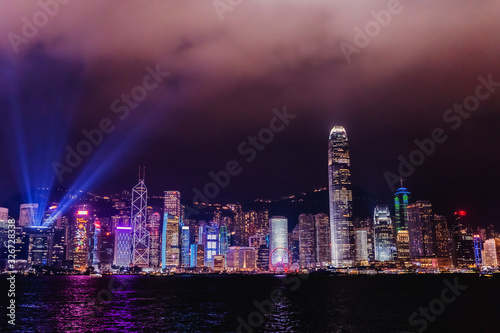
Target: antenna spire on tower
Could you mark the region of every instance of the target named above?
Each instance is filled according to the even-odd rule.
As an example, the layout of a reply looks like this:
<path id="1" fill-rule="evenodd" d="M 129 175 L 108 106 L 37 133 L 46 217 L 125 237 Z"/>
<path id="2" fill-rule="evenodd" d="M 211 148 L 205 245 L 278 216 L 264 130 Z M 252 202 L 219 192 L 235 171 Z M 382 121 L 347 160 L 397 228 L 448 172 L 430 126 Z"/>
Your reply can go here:
<path id="1" fill-rule="evenodd" d="M 401 175 L 400 177 L 400 182 L 402 188 L 403 186 L 403 179 Z"/>

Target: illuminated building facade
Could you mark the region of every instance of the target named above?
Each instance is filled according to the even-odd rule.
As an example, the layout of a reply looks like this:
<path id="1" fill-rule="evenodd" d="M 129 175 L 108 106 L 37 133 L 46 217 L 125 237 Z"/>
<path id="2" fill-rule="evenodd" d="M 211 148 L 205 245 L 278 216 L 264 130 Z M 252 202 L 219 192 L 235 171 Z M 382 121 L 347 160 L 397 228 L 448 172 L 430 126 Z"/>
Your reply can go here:
<path id="1" fill-rule="evenodd" d="M 397 232 L 397 237 L 396 241 L 397 243 L 397 256 L 398 260 L 404 263 L 405 262 L 410 258 L 409 236 L 408 230 L 402 230 Z"/>
<path id="2" fill-rule="evenodd" d="M 38 227 L 33 226 L 25 228 L 26 235 L 29 237 L 28 254 L 28 264 L 32 266 L 37 265 L 52 266 L 52 257 L 51 257 L 53 245 L 53 240 L 54 232 L 52 228 L 44 227 Z"/>
<path id="3" fill-rule="evenodd" d="M 223 255 L 215 255 L 213 258 L 213 270 L 216 272 L 222 272 L 224 271 L 226 266 L 225 261 L 225 256 Z"/>
<path id="4" fill-rule="evenodd" d="M 433 219 L 434 227 L 435 244 L 434 245 L 435 253 L 437 257 L 450 257 L 450 248 L 449 250 L 450 238 L 449 232 L 448 230 L 446 217 L 441 215 L 434 215 Z"/>
<path id="5" fill-rule="evenodd" d="M 299 259 L 299 264 L 301 268 L 309 268 L 316 267 L 316 255 L 315 232 L 314 227 L 315 225 L 314 216 L 309 214 L 303 214 L 299 216 Z"/>
<path id="6" fill-rule="evenodd" d="M 166 226 L 165 231 L 164 243 L 165 257 L 165 263 L 167 268 L 174 268 L 179 267 L 180 263 L 180 256 L 179 235 L 180 217 L 176 216 L 169 215 L 168 213 L 165 213 L 164 225 Z"/>
<path id="7" fill-rule="evenodd" d="M 90 241 L 89 240 L 92 230 L 92 218 L 89 210 L 87 206 L 79 206 L 76 215 L 76 222 L 73 235 L 73 250 L 72 248 L 73 265 L 75 270 L 85 271 L 88 265 Z"/>
<path id="8" fill-rule="evenodd" d="M 329 136 L 328 161 L 329 191 L 330 215 L 331 249 L 331 255 L 332 265 L 336 267 L 352 266 L 354 257 L 354 235 L 353 231 L 352 198 L 350 166 L 349 146 L 346 132 L 344 128 L 340 126 L 335 126 L 331 131 Z"/>
<path id="9" fill-rule="evenodd" d="M 181 228 L 181 267 L 186 267 L 184 268 L 190 267 L 190 231 L 189 226 L 183 225 Z"/>
<path id="10" fill-rule="evenodd" d="M 160 261 L 160 242 L 161 238 L 160 227 L 160 222 L 161 218 L 159 212 L 155 212 L 151 211 L 148 215 L 147 229 L 149 233 L 150 250 L 149 251 L 150 253 L 149 258 L 150 262 L 149 266 L 152 268 L 158 268 Z"/>
<path id="11" fill-rule="evenodd" d="M 315 261 L 319 267 L 326 267 L 330 264 L 331 260 L 330 223 L 328 215 L 324 214 L 318 214 L 314 216 L 315 224 L 315 241 L 316 249 L 315 253 L 316 257 Z"/>
<path id="12" fill-rule="evenodd" d="M 228 252 L 227 259 L 227 263 L 226 263 L 228 270 L 256 270 L 256 252 L 255 248 L 249 247 L 241 247 L 235 246 L 233 247 L 229 247 Z"/>
<path id="13" fill-rule="evenodd" d="M 407 209 L 408 211 L 408 225 L 410 248 L 410 258 L 414 259 L 422 257 L 430 257 L 434 255 L 434 246 L 433 225 L 432 204 L 428 201 L 417 201 L 416 203 L 408 205 Z"/>
<path id="14" fill-rule="evenodd" d="M 367 228 L 356 228 L 354 229 L 355 239 L 355 259 L 358 264 L 363 265 L 368 265 L 368 232 Z"/>
<path id="15" fill-rule="evenodd" d="M 132 232 L 132 227 L 123 227 L 119 226 L 115 228 L 115 236 L 114 259 L 114 266 L 129 268 L 131 261 Z"/>
<path id="16" fill-rule="evenodd" d="M 408 214 L 407 207 L 409 203 L 411 193 L 402 185 L 402 179 L 401 182 L 401 186 L 394 195 L 395 212 L 394 235 L 396 240 L 397 256 L 398 261 L 405 262 L 409 260 L 409 243 L 404 243 L 405 239 L 409 241 L 408 232 Z M 398 234 L 403 231 L 405 232 L 400 236 Z M 405 255 L 408 253 L 408 256 Z"/>
<path id="17" fill-rule="evenodd" d="M 145 175 L 145 171 L 139 170 L 139 183 L 133 188 L 132 193 L 131 221 L 132 227 L 132 266 L 136 266 L 142 268 L 148 268 L 150 263 L 150 245 L 149 232 L 147 229 L 147 189 L 144 182 Z"/>
<path id="18" fill-rule="evenodd" d="M 269 220 L 270 231 L 269 229 L 270 240 L 269 253 L 271 257 L 270 260 L 271 264 L 274 266 L 278 263 L 289 265 L 288 244 L 288 221 L 285 217 L 281 216 L 274 216 Z"/>
<path id="19" fill-rule="evenodd" d="M 391 218 L 389 208 L 388 206 L 376 206 L 374 210 L 373 226 L 374 232 L 374 255 L 376 261 L 386 262 L 387 261 L 392 261 L 393 259 L 395 247 L 393 233 L 394 227 Z"/>
<path id="20" fill-rule="evenodd" d="M 495 267 L 498 265 L 497 251 L 496 250 L 495 239 L 489 239 L 484 242 L 484 260 L 483 264 L 486 266 Z"/>
<path id="21" fill-rule="evenodd" d="M 219 226 L 215 223 L 212 222 L 203 226 L 203 241 L 205 258 L 204 259 L 204 266 L 209 267 L 213 266 L 212 260 L 213 262 L 213 256 L 219 255 Z"/>
<path id="22" fill-rule="evenodd" d="M 480 267 L 482 264 L 482 245 L 481 236 L 479 235 L 474 235 L 473 237 L 474 243 L 474 247 L 475 261 L 476 267 Z"/>
<path id="23" fill-rule="evenodd" d="M 169 215 L 174 216 L 181 217 L 181 202 L 180 204 L 181 193 L 178 191 L 165 191 L 164 194 L 164 212 L 168 213 Z"/>
<path id="24" fill-rule="evenodd" d="M 20 205 L 20 212 L 19 216 L 18 225 L 22 227 L 33 226 L 37 226 L 38 224 L 39 205 L 35 203 L 28 203 Z"/>

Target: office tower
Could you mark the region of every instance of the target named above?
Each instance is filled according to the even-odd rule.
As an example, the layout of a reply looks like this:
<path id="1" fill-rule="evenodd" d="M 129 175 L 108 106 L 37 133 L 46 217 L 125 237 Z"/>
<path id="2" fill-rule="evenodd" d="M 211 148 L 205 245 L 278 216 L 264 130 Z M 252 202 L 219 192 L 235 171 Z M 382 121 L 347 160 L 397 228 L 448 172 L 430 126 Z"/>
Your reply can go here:
<path id="1" fill-rule="evenodd" d="M 368 232 L 367 228 L 354 228 L 355 240 L 355 261 L 361 265 L 368 265 Z"/>
<path id="2" fill-rule="evenodd" d="M 330 229 L 330 224 L 329 217 L 325 214 L 321 214 L 314 215 L 315 227 L 315 246 L 316 244 L 315 255 L 316 255 L 315 260 L 319 267 L 326 267 L 330 264 L 331 260 Z"/>
<path id="3" fill-rule="evenodd" d="M 179 233 L 180 217 L 171 215 L 165 212 L 164 217 L 164 231 L 163 235 L 162 252 L 162 256 L 164 256 L 164 260 L 161 261 L 165 263 L 166 267 L 172 269 L 180 266 L 180 256 Z"/>
<path id="4" fill-rule="evenodd" d="M 197 259 L 196 257 L 197 263 L 197 267 L 200 268 L 204 267 L 204 259 L 205 257 L 204 248 L 203 244 L 198 244 L 197 247 Z"/>
<path id="5" fill-rule="evenodd" d="M 467 220 L 467 212 L 460 210 L 454 213 L 455 220 L 453 226 L 452 254 L 453 260 L 453 265 L 458 268 L 466 268 L 475 265 L 475 261 L 474 238 L 469 224 Z"/>
<path id="6" fill-rule="evenodd" d="M 4 227 L 7 228 L 8 218 L 8 208 L 6 208 L 0 207 L 0 227 Z M 3 225 L 5 222 L 5 226 Z"/>
<path id="7" fill-rule="evenodd" d="M 229 246 L 229 237 L 227 227 L 224 223 L 224 221 L 221 221 L 222 224 L 220 228 L 220 233 L 219 237 L 220 243 L 220 254 L 225 256 L 227 253 Z"/>
<path id="8" fill-rule="evenodd" d="M 190 247 L 190 267 L 193 268 L 197 267 L 197 249 L 198 245 L 196 244 L 191 244 Z"/>
<path id="9" fill-rule="evenodd" d="M 129 268 L 131 261 L 131 255 L 132 236 L 132 227 L 127 227 L 117 226 L 115 229 L 115 236 L 114 259 L 114 265 L 120 267 Z"/>
<path id="10" fill-rule="evenodd" d="M 290 255 L 292 264 L 296 264 L 299 265 L 300 257 L 300 245 L 299 238 L 300 240 L 299 229 L 299 225 L 297 224 L 294 228 L 289 234 L 288 241 L 288 248 Z"/>
<path id="11" fill-rule="evenodd" d="M 93 235 L 91 239 L 89 257 L 89 262 L 94 269 L 95 271 L 99 271 L 100 256 L 101 240 L 101 225 L 100 220 L 96 218 L 96 220 L 94 224 L 94 230 Z"/>
<path id="12" fill-rule="evenodd" d="M 68 236 L 68 228 L 63 226 L 59 227 L 53 227 L 54 234 L 53 239 L 53 244 L 51 254 L 51 259 L 52 267 L 59 269 L 61 269 L 63 263 L 66 259 L 67 254 Z"/>
<path id="13" fill-rule="evenodd" d="M 32 226 L 36 226 L 39 224 L 38 221 L 38 215 L 39 205 L 35 203 L 25 203 L 27 204 L 22 204 L 20 207 L 20 212 L 18 225 L 22 227 Z"/>
<path id="14" fill-rule="evenodd" d="M 189 226 L 183 225 L 181 228 L 181 267 L 187 268 L 190 267 L 190 230 Z"/>
<path id="15" fill-rule="evenodd" d="M 255 235 L 255 233 L 258 228 L 258 215 L 256 211 L 251 211 L 247 212 L 243 212 L 242 234 L 242 238 L 244 239 L 248 239 L 248 237 Z"/>
<path id="16" fill-rule="evenodd" d="M 249 247 L 245 247 L 233 246 L 228 248 L 227 261 L 226 263 L 228 270 L 252 270 L 256 269 L 256 252 L 255 248 Z"/>
<path id="17" fill-rule="evenodd" d="M 72 250 L 73 266 L 75 270 L 85 271 L 88 265 L 88 260 L 90 248 L 90 238 L 92 234 L 93 220 L 89 211 L 89 207 L 85 205 L 80 205 L 76 213 L 76 222 L 73 234 L 73 246 Z"/>
<path id="18" fill-rule="evenodd" d="M 28 253 L 28 264 L 32 266 L 38 265 L 39 266 L 52 266 L 52 261 L 51 263 L 52 256 L 53 240 L 54 232 L 52 228 L 43 227 L 39 226 L 31 226 L 25 228 L 26 234 L 29 238 Z"/>
<path id="19" fill-rule="evenodd" d="M 113 265 L 114 257 L 115 234 L 110 231 L 102 233 L 101 239 L 100 258 L 101 270 L 106 272 L 110 271 Z"/>
<path id="20" fill-rule="evenodd" d="M 269 249 L 270 255 L 270 260 L 271 266 L 275 267 L 279 262 L 281 266 L 286 265 L 287 267 L 289 263 L 288 240 L 288 221 L 285 217 L 279 216 L 274 216 L 269 220 L 270 230 L 269 232 L 270 236 L 270 245 Z"/>
<path id="21" fill-rule="evenodd" d="M 354 257 L 354 237 L 353 230 L 352 199 L 350 165 L 349 146 L 346 132 L 344 128 L 340 126 L 335 126 L 331 131 L 329 138 L 328 161 L 329 189 L 330 217 L 331 247 L 331 258 L 333 267 L 352 266 Z"/>
<path id="22" fill-rule="evenodd" d="M 447 221 L 445 217 L 441 215 L 434 215 L 433 222 L 434 225 L 435 253 L 437 257 L 449 257 L 450 253 L 449 248 L 450 238 L 447 225 Z"/>
<path id="23" fill-rule="evenodd" d="M 164 212 L 169 214 L 171 216 L 176 216 L 180 218 L 182 214 L 181 213 L 181 202 L 180 204 L 181 193 L 178 191 L 165 191 L 164 194 L 165 197 L 164 202 Z"/>
<path id="24" fill-rule="evenodd" d="M 160 240 L 161 236 L 160 231 L 160 224 L 161 220 L 160 213 L 148 209 L 147 228 L 149 233 L 150 247 L 149 252 L 150 250 L 150 267 L 155 269 L 159 267 L 160 259 Z"/>
<path id="25" fill-rule="evenodd" d="M 409 260 L 410 256 L 409 234 L 408 230 L 401 230 L 397 232 L 397 240 L 396 238 L 397 245 L 396 250 L 397 248 L 397 256 L 398 260 L 402 263 L 404 263 Z"/>
<path id="26" fill-rule="evenodd" d="M 404 243 L 405 239 L 409 241 L 408 232 L 408 215 L 407 208 L 409 201 L 411 193 L 403 186 L 403 182 L 401 178 L 401 186 L 394 195 L 395 212 L 394 235 L 396 240 L 397 256 L 398 261 L 402 263 L 409 260 L 409 252 L 407 251 L 409 248 L 409 243 Z M 399 234 L 401 231 L 405 231 L 400 237 Z M 404 256 L 407 254 L 408 252 L 408 256 Z"/>
<path id="27" fill-rule="evenodd" d="M 393 261 L 394 241 L 393 232 L 394 228 L 392 224 L 389 208 L 388 206 L 376 206 L 374 212 L 373 226 L 374 232 L 374 251 L 376 261 Z"/>
<path id="28" fill-rule="evenodd" d="M 257 254 L 257 264 L 256 262 L 257 268 L 258 268 L 263 271 L 268 271 L 269 269 L 269 249 L 267 244 L 263 244 L 258 247 Z"/>
<path id="29" fill-rule="evenodd" d="M 417 201 L 416 203 L 408 205 L 408 226 L 410 246 L 410 258 L 414 259 L 422 257 L 429 257 L 434 255 L 433 226 L 432 204 L 428 201 Z"/>
<path id="30" fill-rule="evenodd" d="M 300 268 L 309 268 L 316 267 L 316 255 L 315 251 L 316 247 L 315 242 L 315 232 L 314 227 L 315 225 L 314 216 L 309 214 L 301 214 L 299 217 L 299 260 Z"/>
<path id="31" fill-rule="evenodd" d="M 145 268 L 149 267 L 150 261 L 150 246 L 149 233 L 147 229 L 147 189 L 144 182 L 145 176 L 145 170 L 143 170 L 141 174 L 141 169 L 139 169 L 139 180 L 137 185 L 132 189 L 132 194 L 131 220 L 133 233 L 132 240 L 132 266 L 136 266 L 141 268 Z"/>
<path id="32" fill-rule="evenodd" d="M 497 252 L 496 250 L 495 239 L 489 239 L 484 242 L 484 262 L 483 262 L 485 266 L 496 267 L 498 264 Z"/>
<path id="33" fill-rule="evenodd" d="M 213 267 L 213 256 L 219 255 L 219 225 L 213 222 L 209 223 L 204 225 L 203 230 L 203 241 L 205 258 L 204 261 L 204 266 L 209 267 Z"/>
<path id="34" fill-rule="evenodd" d="M 179 234 L 181 222 L 181 213 L 180 192 L 176 191 L 164 191 L 164 227 L 166 224 L 164 239 L 164 244 L 162 245 L 164 248 L 162 255 L 164 255 L 166 260 L 165 265 L 169 268 L 175 268 L 180 266 L 180 250 L 181 252 L 180 243 L 180 236 Z"/>
<path id="35" fill-rule="evenodd" d="M 480 267 L 482 263 L 482 245 L 481 236 L 477 234 L 473 236 L 474 246 L 475 263 L 476 267 Z"/>

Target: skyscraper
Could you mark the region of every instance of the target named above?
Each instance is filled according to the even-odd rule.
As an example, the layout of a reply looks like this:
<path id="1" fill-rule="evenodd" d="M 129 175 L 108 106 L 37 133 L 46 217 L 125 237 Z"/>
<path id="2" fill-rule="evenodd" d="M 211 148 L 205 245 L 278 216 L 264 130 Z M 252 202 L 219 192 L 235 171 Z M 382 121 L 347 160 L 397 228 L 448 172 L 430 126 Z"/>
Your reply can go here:
<path id="1" fill-rule="evenodd" d="M 274 269 L 279 262 L 281 265 L 286 264 L 287 267 L 289 263 L 288 248 L 288 221 L 285 217 L 281 216 L 274 216 L 269 220 L 270 232 L 270 248 L 269 246 L 270 262 Z"/>
<path id="2" fill-rule="evenodd" d="M 354 236 L 353 229 L 352 200 L 349 147 L 347 136 L 345 129 L 340 126 L 335 126 L 331 131 L 329 138 L 329 157 L 328 162 L 329 184 L 329 191 L 331 238 L 331 255 L 332 265 L 336 267 L 349 266 L 353 264 L 354 254 Z"/>
<path id="3" fill-rule="evenodd" d="M 91 237 L 92 219 L 89 211 L 89 207 L 83 205 L 79 206 L 76 214 L 76 223 L 75 228 L 73 234 L 73 242 L 72 255 L 74 263 L 74 269 L 77 270 L 83 271 L 87 268 L 89 256 L 89 251 L 90 243 L 89 238 Z"/>
<path id="4" fill-rule="evenodd" d="M 330 264 L 331 260 L 330 230 L 330 226 L 329 217 L 325 214 L 316 214 L 315 217 L 315 229 L 316 259 L 317 265 L 321 267 L 326 267 Z"/>
<path id="5" fill-rule="evenodd" d="M 434 227 L 434 236 L 435 242 L 434 247 L 436 256 L 441 257 L 449 257 L 450 255 L 449 247 L 450 239 L 449 231 L 448 230 L 446 217 L 441 215 L 434 215 L 433 221 Z"/>
<path id="6" fill-rule="evenodd" d="M 368 232 L 367 228 L 356 228 L 354 229 L 355 237 L 355 242 L 356 246 L 355 251 L 355 258 L 356 262 L 362 265 L 367 265 L 368 263 Z"/>
<path id="7" fill-rule="evenodd" d="M 393 227 L 390 214 L 389 207 L 387 206 L 376 206 L 374 212 L 374 237 L 375 259 L 377 261 L 389 261 L 393 260 L 394 251 L 395 245 L 394 247 Z"/>
<path id="8" fill-rule="evenodd" d="M 131 261 L 131 254 L 132 232 L 132 228 L 123 226 L 117 226 L 115 230 L 114 258 L 114 265 L 120 267 L 129 268 Z"/>
<path id="9" fill-rule="evenodd" d="M 314 215 L 301 214 L 299 217 L 299 263 L 301 268 L 310 268 L 316 266 L 315 243 L 314 220 Z"/>
<path id="10" fill-rule="evenodd" d="M 160 219 L 161 221 L 160 213 L 158 212 L 149 211 L 151 209 L 148 209 L 148 215 L 147 219 L 148 221 L 147 225 L 147 229 L 149 233 L 150 239 L 150 267 L 155 268 L 159 267 L 160 257 Z"/>
<path id="11" fill-rule="evenodd" d="M 417 201 L 416 203 L 408 205 L 407 209 L 408 211 L 408 225 L 410 248 L 410 258 L 414 259 L 422 257 L 429 257 L 434 255 L 433 225 L 432 204 L 428 201 Z"/>
<path id="12" fill-rule="evenodd" d="M 32 226 L 37 226 L 38 224 L 38 215 L 39 205 L 35 203 L 25 203 L 27 204 L 22 204 L 20 207 L 20 212 L 18 225 L 23 227 Z"/>
<path id="13" fill-rule="evenodd" d="M 169 268 L 175 268 L 180 266 L 181 253 L 180 244 L 180 238 L 181 216 L 180 192 L 176 191 L 164 191 L 164 223 L 166 235 L 163 236 L 164 242 L 162 251 L 166 251 L 162 255 L 166 259 L 165 265 Z"/>
<path id="14" fill-rule="evenodd" d="M 137 266 L 143 268 L 149 267 L 150 260 L 149 255 L 150 255 L 149 240 L 149 233 L 147 229 L 147 189 L 144 182 L 145 174 L 144 170 L 141 175 L 141 170 L 139 170 L 139 182 L 133 189 L 132 196 L 131 219 L 133 232 L 132 245 L 132 262 L 133 266 Z"/>
<path id="15" fill-rule="evenodd" d="M 396 242 L 397 253 L 397 257 L 398 261 L 402 263 L 409 260 L 409 243 L 404 242 L 409 241 L 408 222 L 408 213 L 407 208 L 409 201 L 411 193 L 403 186 L 403 181 L 401 178 L 401 186 L 394 195 L 395 212 L 394 235 Z"/>
<path id="16" fill-rule="evenodd" d="M 494 267 L 498 265 L 497 254 L 495 242 L 495 239 L 489 239 L 484 242 L 484 260 L 483 265 L 488 266 Z"/>

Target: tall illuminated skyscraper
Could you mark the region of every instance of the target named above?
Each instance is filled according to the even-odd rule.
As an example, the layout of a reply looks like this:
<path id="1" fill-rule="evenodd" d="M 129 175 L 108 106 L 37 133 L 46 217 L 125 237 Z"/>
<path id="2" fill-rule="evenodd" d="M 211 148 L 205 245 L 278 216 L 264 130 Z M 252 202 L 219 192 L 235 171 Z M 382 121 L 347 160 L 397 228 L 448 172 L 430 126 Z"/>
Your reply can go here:
<path id="1" fill-rule="evenodd" d="M 273 267 L 276 267 L 276 264 L 279 263 L 289 265 L 288 244 L 288 221 L 285 217 L 281 216 L 275 216 L 270 219 L 269 223 L 270 231 L 269 230 L 270 238 L 270 245 L 269 247 L 270 261 Z"/>
<path id="2" fill-rule="evenodd" d="M 417 201 L 416 203 L 408 205 L 407 209 L 408 211 L 408 226 L 410 250 L 410 258 L 413 259 L 423 257 L 429 257 L 434 255 L 433 219 L 432 210 L 432 204 L 428 201 Z"/>
<path id="3" fill-rule="evenodd" d="M 394 244 L 393 231 L 393 227 L 390 214 L 389 207 L 387 206 L 376 206 L 374 213 L 374 236 L 375 258 L 376 261 L 389 261 L 393 260 L 393 256 L 395 248 Z"/>
<path id="4" fill-rule="evenodd" d="M 163 237 L 164 241 L 162 252 L 164 266 L 171 268 L 175 268 L 180 266 L 181 253 L 180 238 L 181 216 L 180 192 L 176 191 L 164 191 L 164 233 Z"/>
<path id="5" fill-rule="evenodd" d="M 133 188 L 132 197 L 131 219 L 133 232 L 132 245 L 132 265 L 144 268 L 149 267 L 150 261 L 149 232 L 147 229 L 147 189 L 144 182 L 145 174 L 145 170 L 141 173 L 141 169 L 139 172 L 139 183 Z"/>
<path id="6" fill-rule="evenodd" d="M 90 243 L 89 238 L 91 235 L 91 231 L 93 220 L 90 214 L 89 207 L 84 205 L 80 205 L 76 213 L 76 222 L 73 234 L 73 240 L 72 255 L 74 263 L 74 270 L 85 271 L 89 263 L 88 261 L 89 259 Z"/>
<path id="7" fill-rule="evenodd" d="M 409 243 L 408 220 L 408 215 L 407 208 L 409 201 L 411 193 L 403 186 L 403 182 L 401 178 L 401 186 L 394 195 L 395 213 L 395 227 L 394 231 L 395 235 L 397 252 L 397 258 L 399 262 L 404 262 L 409 260 Z"/>
<path id="8" fill-rule="evenodd" d="M 329 186 L 330 220 L 331 244 L 331 257 L 332 265 L 336 267 L 349 266 L 353 265 L 354 261 L 354 237 L 352 207 L 352 197 L 349 146 L 346 131 L 342 126 L 335 126 L 331 131 L 329 138 L 329 147 L 328 151 L 329 155 L 328 164 Z"/>
<path id="9" fill-rule="evenodd" d="M 25 203 L 27 204 L 22 204 L 20 207 L 20 212 L 18 225 L 23 227 L 32 226 L 37 226 L 38 224 L 39 205 L 36 203 Z"/>
<path id="10" fill-rule="evenodd" d="M 301 268 L 311 268 L 316 266 L 316 257 L 315 252 L 316 248 L 315 244 L 314 219 L 314 215 L 302 214 L 299 217 L 299 263 Z"/>
<path id="11" fill-rule="evenodd" d="M 329 217 L 325 214 L 316 214 L 315 217 L 315 232 L 316 254 L 316 262 L 319 267 L 326 267 L 330 264 L 331 260 L 331 252 L 330 237 L 331 239 L 330 230 L 330 226 Z"/>

